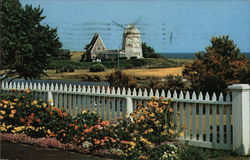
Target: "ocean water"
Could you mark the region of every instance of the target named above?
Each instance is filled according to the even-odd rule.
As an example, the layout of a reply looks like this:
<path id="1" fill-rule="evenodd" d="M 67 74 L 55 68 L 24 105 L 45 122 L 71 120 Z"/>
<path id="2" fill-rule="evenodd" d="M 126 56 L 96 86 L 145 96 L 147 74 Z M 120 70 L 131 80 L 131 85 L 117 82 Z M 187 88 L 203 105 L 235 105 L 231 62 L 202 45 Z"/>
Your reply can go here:
<path id="1" fill-rule="evenodd" d="M 129 24 L 135 22 L 140 17 L 142 18 L 136 25 L 142 33 L 142 40 L 151 46 L 159 53 L 193 53 L 202 50 L 210 44 L 210 40 L 212 36 L 225 35 L 229 35 L 243 52 L 250 52 L 250 0 L 222 0 L 218 1 L 214 0 L 150 0 L 19 0 L 23 5 L 30 4 L 43 8 L 43 15 L 46 17 L 43 23 L 57 28 L 60 39 L 63 44 L 63 48 L 75 51 L 82 51 L 85 45 L 89 43 L 94 33 L 100 34 L 106 46 L 110 49 L 118 49 L 121 44 L 123 29 L 111 22 L 113 21 L 125 27 Z"/>

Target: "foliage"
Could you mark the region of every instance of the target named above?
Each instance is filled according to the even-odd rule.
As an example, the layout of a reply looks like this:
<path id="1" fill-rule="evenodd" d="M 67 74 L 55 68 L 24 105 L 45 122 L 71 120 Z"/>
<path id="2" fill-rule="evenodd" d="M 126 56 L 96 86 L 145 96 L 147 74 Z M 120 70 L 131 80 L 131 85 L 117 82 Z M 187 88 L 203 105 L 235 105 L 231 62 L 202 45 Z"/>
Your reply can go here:
<path id="1" fill-rule="evenodd" d="M 134 87 L 132 88 L 136 87 L 136 83 L 135 79 L 125 73 L 121 70 L 116 70 L 106 76 L 107 80 L 110 84 L 111 86 L 116 87 L 121 87 L 119 86 L 128 87 Z"/>
<path id="2" fill-rule="evenodd" d="M 176 75 L 178 76 L 176 76 L 171 74 L 167 76 L 166 75 L 165 80 L 163 86 L 164 89 L 167 90 L 175 90 L 179 91 L 181 90 L 185 90 L 187 89 L 186 84 L 183 80 L 183 77 L 181 76 Z"/>
<path id="3" fill-rule="evenodd" d="M 4 78 L 11 76 L 23 77 L 24 79 L 31 78 L 38 78 L 46 73 L 44 71 L 49 63 L 49 57 L 56 57 L 60 55 L 60 49 L 62 45 L 58 37 L 56 29 L 51 28 L 47 25 L 42 25 L 41 22 L 45 17 L 41 15 L 43 11 L 40 7 L 34 8 L 30 5 L 25 5 L 25 7 L 22 7 L 18 0 L 5 0 L 1 1 L 0 20 L 1 18 L 0 30 L 0 34 L 1 38 L 0 41 L 1 45 L 0 56 L 1 59 L 0 64 L 0 69 L 6 71 L 4 74 Z"/>
<path id="4" fill-rule="evenodd" d="M 250 84 L 250 62 L 249 60 L 248 67 L 246 70 L 242 70 L 240 76 L 241 83 L 246 83 Z"/>
<path id="5" fill-rule="evenodd" d="M 208 156 L 207 152 L 204 152 L 204 150 L 200 148 L 194 147 L 187 147 L 183 149 L 182 149 L 180 153 L 179 154 L 179 160 L 188 160 L 186 159 L 191 160 L 207 160 Z"/>
<path id="6" fill-rule="evenodd" d="M 142 49 L 143 57 L 146 58 L 159 58 L 160 56 L 155 53 L 154 49 L 146 44 L 146 42 L 143 42 L 142 45 Z"/>
<path id="7" fill-rule="evenodd" d="M 170 144 L 163 144 L 165 145 L 161 145 L 157 147 L 151 149 L 149 153 L 151 160 L 179 160 L 178 158 L 178 154 L 179 150 L 176 145 Z"/>
<path id="8" fill-rule="evenodd" d="M 89 71 L 92 72 L 101 72 L 105 70 L 105 68 L 102 64 L 98 63 L 94 64 L 89 67 Z"/>
<path id="9" fill-rule="evenodd" d="M 160 145 L 164 140 L 172 141 L 176 134 L 174 130 L 174 125 L 172 121 L 173 109 L 170 105 L 169 101 L 164 101 L 161 97 L 158 101 L 154 96 L 152 101 L 149 101 L 147 107 L 142 107 L 140 104 L 137 109 L 128 117 L 123 119 L 116 123 L 101 120 L 99 116 L 95 113 L 84 110 L 75 117 L 73 118 L 62 109 L 50 106 L 50 104 L 37 100 L 33 100 L 32 93 L 29 89 L 24 92 L 16 96 L 14 91 L 10 96 L 0 100 L 1 133 L 24 134 L 31 137 L 24 137 L 20 139 L 16 138 L 12 141 L 21 141 L 27 139 L 28 142 L 32 138 L 39 138 L 33 141 L 41 146 L 59 148 L 64 146 L 70 143 L 69 148 L 81 147 L 83 149 L 93 152 L 100 150 L 112 150 L 112 154 L 121 159 L 155 159 L 163 156 L 164 152 L 169 153 L 165 156 L 175 157 L 176 155 L 170 153 L 175 152 L 175 148 L 167 145 L 154 147 L 156 145 Z M 45 140 L 41 137 L 46 137 Z"/>
<path id="10" fill-rule="evenodd" d="M 212 37 L 210 46 L 206 47 L 205 51 L 203 51 L 196 53 L 197 60 L 196 58 L 192 63 L 186 65 L 184 71 L 183 69 L 183 74 L 187 79 L 191 81 L 193 89 L 200 91 L 219 92 L 226 91 L 228 85 L 235 83 L 241 83 L 240 76 L 241 72 L 247 69 L 248 59 L 242 54 L 240 52 L 239 48 L 237 48 L 233 41 L 229 39 L 229 36 L 220 36 L 218 37 Z"/>

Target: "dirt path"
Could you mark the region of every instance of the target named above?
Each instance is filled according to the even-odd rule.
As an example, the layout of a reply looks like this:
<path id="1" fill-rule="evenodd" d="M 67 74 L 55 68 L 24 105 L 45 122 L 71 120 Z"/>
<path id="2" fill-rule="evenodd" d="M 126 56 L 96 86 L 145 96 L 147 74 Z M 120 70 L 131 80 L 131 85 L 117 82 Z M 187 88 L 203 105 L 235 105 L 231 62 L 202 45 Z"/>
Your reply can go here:
<path id="1" fill-rule="evenodd" d="M 46 149 L 34 146 L 27 145 L 23 144 L 18 144 L 7 142 L 1 142 L 3 141 L 0 142 L 1 146 L 1 150 L 0 159 L 6 159 L 25 160 L 112 160 L 103 158 L 90 156 L 77 153 L 69 152 L 65 151 L 61 151 L 54 149 Z"/>

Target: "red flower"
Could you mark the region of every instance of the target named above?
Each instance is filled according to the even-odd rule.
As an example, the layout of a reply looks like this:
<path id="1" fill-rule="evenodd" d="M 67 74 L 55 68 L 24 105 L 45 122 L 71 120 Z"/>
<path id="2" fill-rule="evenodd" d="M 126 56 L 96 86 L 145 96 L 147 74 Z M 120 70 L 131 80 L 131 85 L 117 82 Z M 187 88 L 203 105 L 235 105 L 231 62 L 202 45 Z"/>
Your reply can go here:
<path id="1" fill-rule="evenodd" d="M 109 125 L 111 123 L 108 121 L 103 121 L 102 120 L 101 125 Z"/>
<path id="2" fill-rule="evenodd" d="M 19 120 L 22 124 L 23 122 L 24 124 L 25 120 L 24 118 L 20 118 Z"/>
<path id="3" fill-rule="evenodd" d="M 40 123 L 42 121 L 39 119 L 40 118 L 36 119 L 36 122 Z"/>
<path id="4" fill-rule="evenodd" d="M 82 126 L 85 128 L 89 127 L 85 124 Z"/>
<path id="5" fill-rule="evenodd" d="M 79 128 L 76 124 L 74 127 L 74 130 L 77 130 Z"/>
<path id="6" fill-rule="evenodd" d="M 100 144 L 100 140 L 96 140 L 95 143 L 96 144 Z"/>
<path id="7" fill-rule="evenodd" d="M 53 114 L 53 112 L 51 111 L 49 113 L 51 117 Z"/>

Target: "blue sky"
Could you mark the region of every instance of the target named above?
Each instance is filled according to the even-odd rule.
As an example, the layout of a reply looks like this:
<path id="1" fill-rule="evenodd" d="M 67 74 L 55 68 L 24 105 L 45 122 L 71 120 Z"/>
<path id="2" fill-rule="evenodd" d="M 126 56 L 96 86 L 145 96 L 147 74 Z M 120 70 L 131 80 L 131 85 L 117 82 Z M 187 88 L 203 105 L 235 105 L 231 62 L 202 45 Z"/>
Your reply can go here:
<path id="1" fill-rule="evenodd" d="M 134 23 L 140 16 L 142 18 L 137 25 L 142 34 L 142 40 L 152 46 L 157 52 L 168 53 L 193 53 L 204 49 L 210 42 L 211 36 L 225 35 L 229 35 L 243 52 L 250 52 L 250 1 L 244 0 L 222 0 L 218 1 L 212 0 L 179 0 L 175 1 L 171 0 L 86 0 L 73 0 L 69 1 L 63 0 L 21 0 L 21 4 L 31 4 L 34 6 L 39 6 L 44 9 L 43 15 L 47 18 L 42 22 L 53 27 L 57 27 L 60 38 L 64 45 L 64 48 L 79 51 L 90 41 L 94 33 L 99 33 L 107 47 L 111 49 L 116 49 L 120 47 L 123 30 L 111 22 L 114 21 L 124 26 L 130 23 Z M 170 40 L 171 33 L 173 36 L 172 44 Z"/>

